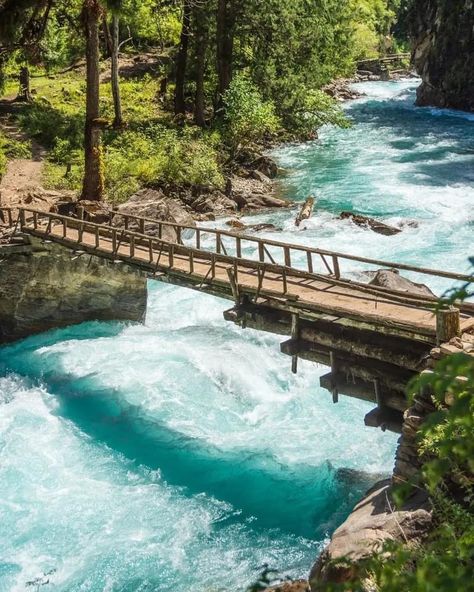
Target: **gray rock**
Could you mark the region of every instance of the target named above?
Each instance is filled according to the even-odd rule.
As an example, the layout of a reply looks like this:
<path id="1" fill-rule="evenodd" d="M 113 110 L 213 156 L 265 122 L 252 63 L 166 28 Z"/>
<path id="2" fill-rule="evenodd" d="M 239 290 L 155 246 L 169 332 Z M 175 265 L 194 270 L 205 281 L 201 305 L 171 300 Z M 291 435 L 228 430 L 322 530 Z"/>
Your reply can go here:
<path id="1" fill-rule="evenodd" d="M 374 278 L 369 283 L 369 285 L 377 286 L 417 295 L 435 297 L 435 295 L 426 285 L 413 282 L 402 276 L 397 272 L 393 270 L 378 270 Z"/>
<path id="2" fill-rule="evenodd" d="M 213 192 L 215 193 L 201 195 L 197 199 L 193 201 L 192 206 L 195 211 L 199 213 L 213 213 L 214 215 L 221 216 L 237 210 L 237 204 L 234 200 L 220 192 Z"/>
<path id="3" fill-rule="evenodd" d="M 271 179 L 259 170 L 255 170 L 251 172 L 251 176 L 258 181 L 262 183 L 270 184 L 271 183 Z"/>
<path id="4" fill-rule="evenodd" d="M 330 543 L 313 567 L 309 578 L 311 590 L 315 592 L 321 584 L 328 582 L 339 583 L 351 580 L 357 575 L 360 562 L 379 552 L 385 543 L 391 541 L 413 541 L 422 539 L 430 529 L 432 520 L 431 511 L 427 494 L 421 491 L 414 495 L 401 510 L 394 510 L 390 497 L 390 479 L 377 483 L 357 505 L 349 517 L 335 532 Z"/>
<path id="5" fill-rule="evenodd" d="M 149 218 L 153 220 L 160 220 L 188 226 L 195 228 L 196 224 L 192 216 L 180 200 L 167 197 L 160 191 L 152 189 L 142 189 L 135 194 L 125 203 L 121 205 L 115 210 L 120 213 L 127 214 Z M 162 239 L 172 242 L 176 242 L 177 238 L 176 230 L 171 226 L 163 226 Z M 144 231 L 148 234 L 158 235 L 159 227 L 152 222 L 146 222 Z M 123 227 L 123 219 L 117 215 L 114 224 L 118 227 Z M 138 225 L 131 224 L 129 230 L 138 230 Z"/>
<path id="6" fill-rule="evenodd" d="M 252 162 L 251 166 L 256 170 L 264 174 L 267 178 L 272 179 L 276 178 L 279 171 L 278 166 L 274 160 L 268 156 L 262 155 Z"/>
<path id="7" fill-rule="evenodd" d="M 29 241 L 22 246 L 0 245 L 0 344 L 52 329 L 93 320 L 125 320 L 140 322 L 144 319 L 147 299 L 147 286 L 146 277 L 124 264 L 117 265 L 110 261 L 85 254 L 74 256 L 72 251 L 55 243 L 44 243 L 38 239 L 28 237 Z"/>

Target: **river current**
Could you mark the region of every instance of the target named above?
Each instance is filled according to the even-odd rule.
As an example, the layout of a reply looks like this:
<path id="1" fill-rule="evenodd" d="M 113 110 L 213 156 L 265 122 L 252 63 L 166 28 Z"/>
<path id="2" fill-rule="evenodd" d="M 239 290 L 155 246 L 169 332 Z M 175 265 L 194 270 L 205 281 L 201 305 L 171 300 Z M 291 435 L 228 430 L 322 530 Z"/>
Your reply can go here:
<path id="1" fill-rule="evenodd" d="M 89 323 L 40 335 L 0 349 L 0 592 L 36 591 L 191 592 L 241 592 L 268 565 L 286 576 L 304 576 L 329 536 L 369 485 L 392 470 L 396 440 L 395 435 L 364 427 L 363 420 L 371 405 L 343 397 L 337 406 L 318 381 L 328 368 L 301 361 L 298 376 L 290 374 L 290 359 L 280 354 L 278 337 L 241 329 L 222 320 L 229 303 L 195 292 L 151 282 L 147 319 L 144 327 L 117 323 Z M 324 129 L 318 142 L 279 149 L 275 155 L 288 172 L 282 180 L 282 193 L 298 201 L 313 193 L 318 199 L 316 214 L 298 230 L 293 225 L 294 211 L 254 217 L 248 222 L 271 222 L 284 230 L 267 236 L 363 255 L 458 271 L 468 271 L 467 257 L 474 254 L 474 117 L 456 112 L 414 108 L 414 82 L 360 84 L 367 96 L 345 107 L 355 126 L 348 130 Z M 384 237 L 337 218 L 341 210 L 354 210 L 394 224 L 413 221 L 400 235 Z M 445 290 L 447 284 L 427 281 L 435 291 Z"/>

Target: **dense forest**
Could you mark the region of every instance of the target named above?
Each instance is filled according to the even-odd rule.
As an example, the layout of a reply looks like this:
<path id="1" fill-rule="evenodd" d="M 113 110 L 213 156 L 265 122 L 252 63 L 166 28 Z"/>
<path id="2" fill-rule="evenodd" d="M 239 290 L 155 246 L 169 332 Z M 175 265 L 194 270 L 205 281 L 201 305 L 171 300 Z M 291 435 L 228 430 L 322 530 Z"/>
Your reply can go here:
<path id="1" fill-rule="evenodd" d="M 79 190 L 89 200 L 101 199 L 105 193 L 112 201 L 122 201 L 147 182 L 222 186 L 224 173 L 251 143 L 264 143 L 282 139 L 311 137 L 322 123 L 347 124 L 336 103 L 320 89 L 333 79 L 353 75 L 356 60 L 398 50 L 392 31 L 398 7 L 397 0 L 324 0 L 320 2 L 292 1 L 233 0 L 145 1 L 128 0 L 109 2 L 70 0 L 36 2 L 5 0 L 0 8 L 1 83 L 7 96 L 14 96 L 20 84 L 19 97 L 31 101 L 30 80 L 35 82 L 33 105 L 18 117 L 21 127 L 49 150 L 47 173 L 49 186 Z M 152 67 L 142 73 L 139 55 L 151 55 Z M 20 153 L 25 147 L 9 146 L 3 152 Z"/>

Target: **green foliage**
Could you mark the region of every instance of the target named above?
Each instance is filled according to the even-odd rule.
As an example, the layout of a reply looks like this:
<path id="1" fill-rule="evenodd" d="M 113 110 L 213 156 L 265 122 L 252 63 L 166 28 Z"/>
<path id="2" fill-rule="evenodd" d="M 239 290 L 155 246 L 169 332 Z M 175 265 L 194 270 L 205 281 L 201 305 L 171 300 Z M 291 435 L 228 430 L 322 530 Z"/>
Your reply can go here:
<path id="1" fill-rule="evenodd" d="M 393 49 L 393 41 L 390 35 L 392 26 L 396 19 L 396 10 L 400 1 L 391 2 L 386 0 L 351 0 L 352 9 L 353 35 L 353 54 L 355 59 L 373 58 L 385 53 L 389 50 Z"/>
<path id="2" fill-rule="evenodd" d="M 344 114 L 338 103 L 331 97 L 322 91 L 313 89 L 301 89 L 280 106 L 280 111 L 284 110 L 287 129 L 295 133 L 300 136 L 311 137 L 318 128 L 328 124 L 335 125 L 344 128 L 350 127 L 350 122 Z"/>
<path id="3" fill-rule="evenodd" d="M 261 95 L 255 85 L 245 75 L 239 75 L 234 77 L 230 87 L 223 98 L 225 109 L 225 138 L 233 154 L 252 143 L 260 142 L 268 135 L 274 133 L 279 129 L 280 123 L 275 111 L 274 105 L 268 101 L 263 101 Z"/>
<path id="4" fill-rule="evenodd" d="M 143 132 L 126 132 L 115 139 L 107 148 L 105 153 L 106 179 L 106 186 L 109 199 L 114 202 L 123 201 L 142 185 L 157 184 L 215 186 L 222 186 L 223 180 L 217 151 L 198 131 L 190 129 L 176 130 L 156 125 Z"/>

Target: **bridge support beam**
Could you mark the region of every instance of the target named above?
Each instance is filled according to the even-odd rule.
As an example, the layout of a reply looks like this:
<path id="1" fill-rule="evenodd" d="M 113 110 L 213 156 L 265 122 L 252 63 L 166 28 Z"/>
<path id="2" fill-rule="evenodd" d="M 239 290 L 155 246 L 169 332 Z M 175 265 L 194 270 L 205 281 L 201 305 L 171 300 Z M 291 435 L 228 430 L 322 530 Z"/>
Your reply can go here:
<path id="1" fill-rule="evenodd" d="M 441 309 L 436 312 L 436 336 L 438 345 L 448 342 L 453 338 L 460 336 L 461 332 L 460 323 L 460 310 L 452 306 L 447 309 Z"/>

